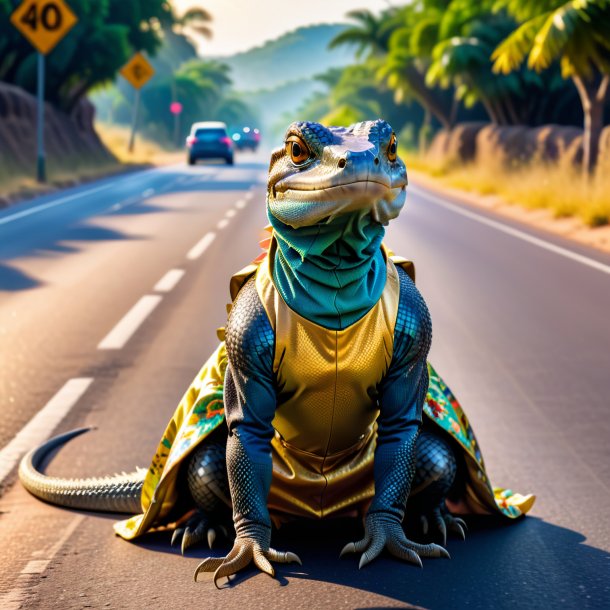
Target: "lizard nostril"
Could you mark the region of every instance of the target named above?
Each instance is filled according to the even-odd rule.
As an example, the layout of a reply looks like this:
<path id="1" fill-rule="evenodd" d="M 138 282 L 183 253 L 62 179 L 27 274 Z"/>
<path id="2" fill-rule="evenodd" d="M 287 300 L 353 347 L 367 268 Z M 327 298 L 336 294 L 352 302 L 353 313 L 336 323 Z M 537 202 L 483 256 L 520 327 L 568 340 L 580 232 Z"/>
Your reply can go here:
<path id="1" fill-rule="evenodd" d="M 338 167 L 342 169 L 343 168 L 346 166 L 346 160 L 345 158 L 341 158 L 338 163 Z"/>
<path id="2" fill-rule="evenodd" d="M 374 163 L 376 166 L 379 165 L 380 161 L 378 157 L 375 157 L 374 162 Z"/>

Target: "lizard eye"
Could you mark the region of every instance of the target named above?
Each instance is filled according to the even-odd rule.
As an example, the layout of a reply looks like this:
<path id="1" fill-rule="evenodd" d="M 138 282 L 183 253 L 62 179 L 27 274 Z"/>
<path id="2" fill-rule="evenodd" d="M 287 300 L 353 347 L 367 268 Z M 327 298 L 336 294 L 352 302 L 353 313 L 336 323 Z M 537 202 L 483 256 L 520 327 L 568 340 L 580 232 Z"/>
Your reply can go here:
<path id="1" fill-rule="evenodd" d="M 296 165 L 301 165 L 310 158 L 310 150 L 304 141 L 298 135 L 292 135 L 287 138 L 285 145 L 287 154 L 290 156 L 292 162 Z"/>
<path id="2" fill-rule="evenodd" d="M 390 140 L 387 151 L 388 159 L 392 162 L 396 161 L 397 155 L 397 139 L 395 134 L 393 133 Z"/>

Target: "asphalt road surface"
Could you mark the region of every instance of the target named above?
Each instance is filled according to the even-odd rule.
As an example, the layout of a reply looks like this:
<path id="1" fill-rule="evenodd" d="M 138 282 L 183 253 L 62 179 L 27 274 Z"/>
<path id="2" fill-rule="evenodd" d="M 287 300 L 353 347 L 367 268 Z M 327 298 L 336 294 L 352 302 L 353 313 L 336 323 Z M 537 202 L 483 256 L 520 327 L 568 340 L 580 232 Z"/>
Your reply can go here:
<path id="1" fill-rule="evenodd" d="M 97 429 L 71 442 L 53 460 L 47 472 L 69 476 L 101 475 L 148 465 L 167 421 L 198 368 L 217 343 L 215 328 L 224 325 L 229 276 L 255 258 L 265 219 L 264 191 L 266 160 L 243 156 L 233 168 L 213 164 L 155 169 L 110 179 L 41 198 L 0 212 L 0 482 L 0 608 L 340 608 L 581 608 L 610 607 L 610 258 L 412 188 L 403 215 L 389 227 L 387 242 L 395 251 L 416 261 L 419 286 L 429 305 L 435 329 L 431 360 L 461 401 L 476 431 L 494 483 L 539 496 L 529 517 L 509 525 L 471 518 L 467 541 L 449 541 L 450 560 L 424 560 L 423 571 L 385 556 L 359 572 L 356 558 L 338 560 L 340 548 L 360 534 L 357 522 L 293 524 L 274 535 L 274 547 L 299 553 L 304 566 L 278 566 L 276 580 L 251 569 L 216 591 L 210 574 L 193 583 L 193 570 L 209 550 L 194 550 L 185 557 L 170 546 L 168 533 L 155 533 L 131 544 L 112 535 L 113 516 L 72 511 L 51 507 L 31 497 L 17 484 L 14 465 L 25 447 L 50 434 L 89 424 Z"/>

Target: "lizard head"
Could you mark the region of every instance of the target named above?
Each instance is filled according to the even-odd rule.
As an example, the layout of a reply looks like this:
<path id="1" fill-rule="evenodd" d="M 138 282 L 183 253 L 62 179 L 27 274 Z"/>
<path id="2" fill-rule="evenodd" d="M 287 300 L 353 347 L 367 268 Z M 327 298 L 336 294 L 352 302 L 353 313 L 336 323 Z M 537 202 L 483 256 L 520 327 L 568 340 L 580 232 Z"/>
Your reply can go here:
<path id="1" fill-rule="evenodd" d="M 370 213 L 374 221 L 384 225 L 397 216 L 404 205 L 406 195 L 407 177 L 405 164 L 397 155 L 397 140 L 391 126 L 382 120 L 357 123 L 347 127 L 328 127 L 312 122 L 294 122 L 287 130 L 283 147 L 274 151 L 271 157 L 267 195 L 268 213 L 283 223 L 294 228 L 310 226 L 333 219 L 344 213 L 362 211 Z"/>

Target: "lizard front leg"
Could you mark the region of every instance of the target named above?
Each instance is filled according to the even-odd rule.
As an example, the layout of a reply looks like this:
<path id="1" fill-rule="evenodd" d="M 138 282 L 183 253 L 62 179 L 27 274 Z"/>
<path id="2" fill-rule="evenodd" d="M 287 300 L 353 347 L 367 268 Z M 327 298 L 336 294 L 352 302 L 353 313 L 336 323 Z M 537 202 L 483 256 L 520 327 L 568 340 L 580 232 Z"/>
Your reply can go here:
<path id="1" fill-rule="evenodd" d="M 218 588 L 218 580 L 223 577 L 232 575 L 253 563 L 262 571 L 273 577 L 275 573 L 271 561 L 280 563 L 301 562 L 296 554 L 288 552 L 280 552 L 270 547 L 271 525 L 266 499 L 268 494 L 271 478 L 271 464 L 254 462 L 245 447 L 237 430 L 227 440 L 227 463 L 231 493 L 233 501 L 235 530 L 237 535 L 233 547 L 227 556 L 220 558 L 209 558 L 200 563 L 194 574 L 195 581 L 200 572 L 214 571 L 214 583 Z"/>
<path id="2" fill-rule="evenodd" d="M 400 295 L 394 342 L 394 351 L 388 372 L 379 386 L 379 407 L 377 444 L 374 463 L 375 494 L 365 520 L 365 535 L 360 541 L 347 544 L 342 550 L 341 555 L 352 552 L 362 552 L 360 568 L 377 557 L 385 548 L 396 557 L 421 566 L 420 557 L 450 557 L 445 549 L 435 544 L 421 545 L 408 540 L 402 527 L 407 501 L 415 472 L 418 433 L 421 426 L 423 404 L 428 388 L 428 376 L 426 360 L 431 340 L 431 323 L 426 305 L 410 278 L 403 272 L 399 272 L 400 282 Z"/>
<path id="3" fill-rule="evenodd" d="M 226 331 L 226 340 L 228 360 L 224 386 L 225 411 L 229 433 L 226 460 L 236 538 L 232 549 L 226 557 L 205 559 L 196 569 L 195 580 L 201 571 L 214 571 L 214 581 L 216 585 L 219 578 L 234 574 L 253 562 L 259 569 L 273 576 L 274 572 L 271 562 L 301 562 L 295 554 L 278 552 L 270 547 L 271 525 L 267 502 L 272 476 L 271 440 L 274 433 L 272 424 L 277 404 L 275 378 L 273 370 L 274 335 L 254 283 L 251 279 L 241 290 L 230 313 Z"/>

